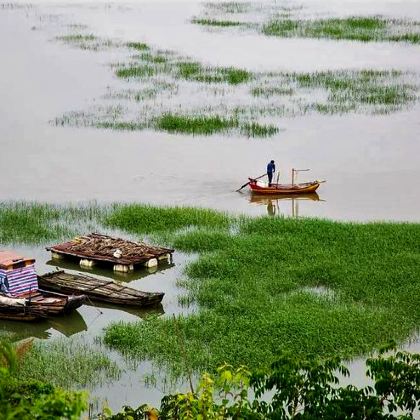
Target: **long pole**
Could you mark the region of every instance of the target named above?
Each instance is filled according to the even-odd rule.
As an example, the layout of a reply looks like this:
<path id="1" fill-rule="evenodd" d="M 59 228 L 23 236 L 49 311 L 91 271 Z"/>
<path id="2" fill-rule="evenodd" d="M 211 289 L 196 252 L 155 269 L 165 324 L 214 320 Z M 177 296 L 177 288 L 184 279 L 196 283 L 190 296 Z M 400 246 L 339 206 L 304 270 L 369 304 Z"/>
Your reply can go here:
<path id="1" fill-rule="evenodd" d="M 248 182 L 243 185 L 238 189 L 235 191 L 238 192 L 251 183 L 250 182 L 249 180 Z M 252 179 L 255 180 L 259 179 L 261 178 L 268 175 L 267 174 L 267 173 L 264 174 L 258 177 Z"/>

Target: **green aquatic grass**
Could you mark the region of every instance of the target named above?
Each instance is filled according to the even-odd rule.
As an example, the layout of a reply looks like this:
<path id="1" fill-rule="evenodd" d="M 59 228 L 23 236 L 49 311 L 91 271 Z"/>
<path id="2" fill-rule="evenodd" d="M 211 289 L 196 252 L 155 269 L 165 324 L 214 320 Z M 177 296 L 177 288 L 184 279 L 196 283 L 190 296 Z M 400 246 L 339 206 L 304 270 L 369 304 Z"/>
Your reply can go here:
<path id="1" fill-rule="evenodd" d="M 117 77 L 126 79 L 133 78 L 149 78 L 165 71 L 166 70 L 155 65 L 145 64 L 143 65 L 131 65 L 124 67 L 118 68 L 115 73 L 116 73 Z"/>
<path id="2" fill-rule="evenodd" d="M 146 43 L 138 42 L 130 42 L 126 44 L 130 48 L 140 51 L 150 50 L 150 48 Z"/>
<path id="3" fill-rule="evenodd" d="M 200 82 L 211 83 L 227 83 L 232 85 L 236 85 L 250 81 L 252 78 L 252 73 L 245 70 L 232 67 L 206 67 L 197 62 L 189 61 L 176 62 L 176 75 L 181 78 Z"/>
<path id="4" fill-rule="evenodd" d="M 117 205 L 105 220 L 105 224 L 110 227 L 114 227 L 138 234 L 161 232 L 172 232 L 181 229 L 190 228 L 207 227 L 215 229 L 228 228 L 230 224 L 231 217 L 226 214 L 211 210 L 185 207 L 159 207 L 144 205 Z"/>
<path id="5" fill-rule="evenodd" d="M 198 304 L 198 311 L 191 315 L 168 319 L 154 319 L 139 323 L 117 323 L 107 328 L 104 342 L 126 355 L 138 359 L 149 358 L 171 367 L 176 374 L 186 373 L 187 366 L 199 371 L 212 368 L 226 362 L 236 365 L 245 364 L 253 368 L 267 367 L 280 351 L 287 350 L 299 355 L 317 354 L 323 357 L 334 355 L 349 357 L 360 355 L 373 349 L 392 338 L 403 340 L 416 330 L 420 321 L 417 297 L 420 291 L 420 224 L 379 223 L 363 224 L 341 223 L 307 219 L 301 220 L 262 217 L 255 219 L 242 218 L 237 235 L 223 231 L 198 230 L 176 235 L 173 242 L 179 250 L 200 253 L 199 259 L 188 266 L 184 302 Z"/>
<path id="6" fill-rule="evenodd" d="M 168 113 L 163 115 L 156 121 L 155 125 L 159 130 L 176 133 L 186 133 L 196 135 L 210 135 L 219 132 L 225 132 L 237 127 L 238 125 L 238 121 L 231 118 L 225 118 L 218 116 L 210 116 L 202 115 L 198 116 L 178 115 Z"/>
<path id="7" fill-rule="evenodd" d="M 33 204 L 29 205 L 19 202 L 14 203 L 0 203 L 0 243 L 6 244 L 10 243 L 23 242 L 33 243 L 53 239 L 69 233 L 68 228 L 59 224 L 60 217 L 60 213 L 58 209 L 45 204 Z"/>
<path id="8" fill-rule="evenodd" d="M 248 137 L 269 137 L 274 135 L 279 132 L 279 128 L 273 125 L 265 125 L 254 122 L 248 123 L 243 124 L 240 128 L 241 132 Z"/>
<path id="9" fill-rule="evenodd" d="M 211 10 L 219 12 L 222 14 L 233 14 L 244 13 L 248 12 L 251 8 L 253 4 L 252 2 L 245 2 L 224 1 L 220 2 L 208 2 L 204 4 L 205 8 Z"/>
<path id="10" fill-rule="evenodd" d="M 79 388 L 91 387 L 103 384 L 119 378 L 121 371 L 115 362 L 111 361 L 108 356 L 101 351 L 93 348 L 92 345 L 76 339 L 70 339 L 56 339 L 48 341 L 35 343 L 32 348 L 23 358 L 16 373 L 17 377 L 22 381 L 29 380 L 38 380 L 68 389 L 76 387 Z"/>
<path id="11" fill-rule="evenodd" d="M 139 57 L 141 60 L 146 61 L 152 63 L 159 63 L 157 64 L 166 63 L 168 60 L 169 59 L 162 54 L 156 53 L 158 54 L 153 54 L 149 52 L 144 52 L 146 53 L 142 53 Z"/>
<path id="12" fill-rule="evenodd" d="M 65 43 L 84 50 L 88 50 L 97 51 L 112 47 L 118 46 L 119 44 L 107 39 L 100 38 L 92 34 L 71 33 L 66 35 L 56 37 L 56 39 Z"/>
<path id="13" fill-rule="evenodd" d="M 354 110 L 358 105 L 362 106 L 366 105 L 370 106 L 378 105 L 401 106 L 414 102 L 417 98 L 417 86 L 402 82 L 402 73 L 394 71 L 372 70 L 362 70 L 360 71 L 347 71 L 303 73 L 293 74 L 289 75 L 290 79 L 296 81 L 301 88 L 323 88 L 329 90 L 329 95 L 328 99 L 331 105 L 337 104 L 338 105 L 345 103 L 352 105 Z"/>
<path id="14" fill-rule="evenodd" d="M 85 228 L 96 226 L 101 220 L 106 211 L 105 207 L 101 208 L 95 205 L 77 206 L 57 206 L 46 204 L 23 202 L 0 202 L 0 243 L 4 244 L 25 243 L 45 243 L 46 241 L 60 239 L 75 235 L 81 227 L 80 222 L 83 221 Z"/>
<path id="15" fill-rule="evenodd" d="M 207 19 L 201 18 L 196 18 L 191 21 L 191 23 L 205 26 L 226 27 L 232 27 L 243 26 L 247 24 L 244 22 L 225 20 Z"/>
<path id="16" fill-rule="evenodd" d="M 86 233 L 87 222 L 105 229 L 120 229 L 134 236 L 153 235 L 179 250 L 198 254 L 198 259 L 187 267 L 186 276 L 177 283 L 185 289 L 179 299 L 187 305 L 193 303 L 197 309 L 192 315 L 163 319 L 151 319 L 145 322 L 115 324 L 106 329 L 105 342 L 128 356 L 138 359 L 151 359 L 171 367 L 176 374 L 185 373 L 187 365 L 195 370 L 211 369 L 226 361 L 236 365 L 246 364 L 252 368 L 268 366 L 283 349 L 303 356 L 315 353 L 321 356 L 338 355 L 348 357 L 364 354 L 392 338 L 404 340 L 417 331 L 420 320 L 418 301 L 420 289 L 420 224 L 398 223 L 344 223 L 304 219 L 234 217 L 211 210 L 176 207 L 159 208 L 141 205 L 84 206 L 80 207 L 25 203 L 0 203 L 0 229 L 3 244 L 14 240 L 26 243 L 44 242 L 70 232 Z M 71 344 L 66 340 L 45 350 L 32 352 L 21 375 L 43 375 L 57 384 L 75 382 L 81 387 L 100 377 L 107 379 L 117 372 L 109 361 L 103 360 L 95 349 L 91 355 L 81 344 Z M 43 228 L 40 232 L 29 229 L 35 221 Z M 55 226 L 64 224 L 66 231 L 57 230 Z M 99 369 L 101 375 L 93 374 Z"/>
<path id="17" fill-rule="evenodd" d="M 80 42 L 93 41 L 97 39 L 96 35 L 90 34 L 68 34 L 70 35 L 66 35 L 57 37 L 57 39 L 62 41 L 71 43 Z"/>
<path id="18" fill-rule="evenodd" d="M 98 128 L 110 129 L 114 130 L 123 131 L 134 131 L 141 130 L 147 127 L 144 123 L 137 122 L 133 121 L 100 121 L 102 122 L 97 122 L 95 126 Z"/>
<path id="19" fill-rule="evenodd" d="M 275 96 L 289 96 L 295 94 L 294 90 L 290 87 L 284 86 L 286 87 L 270 86 L 258 86 L 251 89 L 251 94 L 256 97 L 265 97 L 267 98 Z"/>
<path id="20" fill-rule="evenodd" d="M 267 35 L 285 37 L 325 38 L 339 40 L 346 39 L 366 42 L 375 41 L 388 41 L 420 43 L 420 31 L 411 32 L 418 29 L 418 22 L 392 19 L 387 19 L 380 16 L 353 16 L 346 18 L 333 18 L 313 20 L 283 19 L 274 19 L 262 26 L 262 32 Z"/>

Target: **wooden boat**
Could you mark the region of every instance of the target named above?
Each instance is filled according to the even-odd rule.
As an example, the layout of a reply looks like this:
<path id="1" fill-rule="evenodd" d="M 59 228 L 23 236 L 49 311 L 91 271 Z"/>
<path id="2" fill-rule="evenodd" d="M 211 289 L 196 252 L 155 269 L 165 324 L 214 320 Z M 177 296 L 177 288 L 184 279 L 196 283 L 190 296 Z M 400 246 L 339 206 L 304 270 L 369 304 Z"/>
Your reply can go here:
<path id="1" fill-rule="evenodd" d="M 27 258 L 10 251 L 0 250 L 0 318 L 12 320 L 30 321 L 62 314 L 70 311 L 82 305 L 85 302 L 86 296 L 68 296 L 39 289 L 33 258 Z"/>
<path id="2" fill-rule="evenodd" d="M 323 181 L 315 181 L 303 183 L 290 184 L 286 184 L 272 183 L 269 187 L 268 183 L 263 182 L 255 179 L 249 178 L 249 186 L 252 193 L 257 194 L 265 194 L 263 195 L 272 194 L 276 195 L 285 194 L 289 195 L 292 194 L 306 194 L 315 192 Z"/>
<path id="3" fill-rule="evenodd" d="M 123 305 L 139 307 L 146 307 L 158 304 L 163 300 L 164 293 L 156 293 L 140 291 L 118 283 L 112 280 L 101 279 L 85 275 L 76 274 L 72 274 L 62 271 L 57 271 L 38 276 L 38 281 L 41 287 L 48 290 L 58 291 L 63 293 L 80 294 L 84 294 L 90 299 L 119 305 Z"/>
<path id="4" fill-rule="evenodd" d="M 23 321 L 33 321 L 67 313 L 81 306 L 86 301 L 86 296 L 81 295 L 77 296 L 69 296 L 59 293 L 39 289 L 33 292 L 17 297 L 9 297 L 4 295 L 0 295 L 0 318 L 3 319 Z"/>

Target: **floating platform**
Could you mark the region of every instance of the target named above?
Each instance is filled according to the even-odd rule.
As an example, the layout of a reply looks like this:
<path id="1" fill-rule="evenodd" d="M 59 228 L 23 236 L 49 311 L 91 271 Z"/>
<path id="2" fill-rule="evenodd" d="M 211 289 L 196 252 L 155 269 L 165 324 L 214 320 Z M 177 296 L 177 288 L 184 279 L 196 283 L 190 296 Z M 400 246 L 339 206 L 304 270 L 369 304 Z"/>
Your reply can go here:
<path id="1" fill-rule="evenodd" d="M 38 281 L 41 287 L 48 290 L 75 295 L 84 295 L 93 300 L 111 303 L 113 304 L 140 307 L 148 307 L 160 304 L 165 293 L 156 293 L 140 291 L 113 281 L 102 279 L 84 275 L 67 273 L 63 271 L 57 271 L 38 276 Z"/>
<path id="2" fill-rule="evenodd" d="M 160 262 L 171 263 L 174 250 L 161 247 L 153 246 L 140 242 L 136 242 L 91 232 L 89 235 L 77 237 L 71 241 L 56 245 L 47 248 L 51 253 L 52 259 L 60 259 L 65 258 L 78 259 L 80 267 L 91 268 L 98 264 L 112 266 L 114 271 L 121 272 L 129 272 L 141 266 L 152 267 L 157 266 Z"/>

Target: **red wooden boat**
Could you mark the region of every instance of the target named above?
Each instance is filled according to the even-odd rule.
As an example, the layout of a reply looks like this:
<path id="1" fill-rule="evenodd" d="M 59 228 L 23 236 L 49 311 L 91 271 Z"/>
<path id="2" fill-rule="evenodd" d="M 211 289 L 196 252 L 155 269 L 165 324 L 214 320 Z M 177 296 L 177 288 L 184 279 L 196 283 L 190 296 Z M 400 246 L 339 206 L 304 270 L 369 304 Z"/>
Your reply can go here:
<path id="1" fill-rule="evenodd" d="M 303 183 L 290 184 L 286 184 L 272 183 L 269 187 L 268 183 L 261 181 L 255 179 L 249 178 L 249 186 L 252 193 L 259 194 L 306 194 L 315 192 L 318 188 L 321 183 L 326 181 L 315 181 Z"/>

